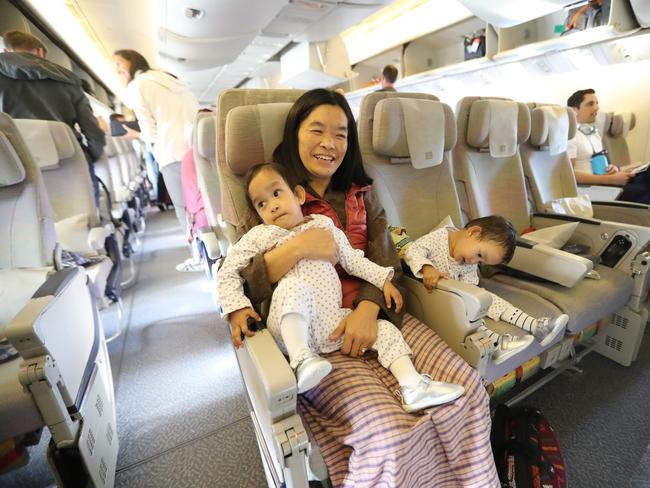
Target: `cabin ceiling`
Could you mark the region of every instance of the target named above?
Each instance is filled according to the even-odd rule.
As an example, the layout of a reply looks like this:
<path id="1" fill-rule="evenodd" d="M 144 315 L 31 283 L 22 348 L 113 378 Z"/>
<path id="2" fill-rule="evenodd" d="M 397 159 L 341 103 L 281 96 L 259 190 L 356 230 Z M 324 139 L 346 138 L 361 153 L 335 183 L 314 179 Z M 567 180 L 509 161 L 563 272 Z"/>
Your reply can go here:
<path id="1" fill-rule="evenodd" d="M 263 65 L 291 42 L 329 40 L 393 1 L 389 0 L 130 0 L 74 0 L 108 53 L 124 48 L 134 49 L 142 53 L 153 66 L 173 73 L 186 81 L 203 104 L 214 104 L 219 90 L 237 85 L 251 75 L 269 70 Z M 269 69 L 278 69 L 276 63 Z"/>

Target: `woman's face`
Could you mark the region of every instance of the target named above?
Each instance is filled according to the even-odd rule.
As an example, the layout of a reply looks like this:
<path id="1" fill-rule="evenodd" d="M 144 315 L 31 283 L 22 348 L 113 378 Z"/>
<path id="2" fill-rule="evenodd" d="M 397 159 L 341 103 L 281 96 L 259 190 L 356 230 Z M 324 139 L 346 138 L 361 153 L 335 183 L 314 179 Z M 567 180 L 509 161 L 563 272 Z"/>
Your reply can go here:
<path id="1" fill-rule="evenodd" d="M 333 175 L 339 167 L 347 151 L 348 121 L 344 110 L 336 105 L 323 104 L 317 107 L 310 114 L 300 125 L 298 133 L 298 143 L 299 155 L 305 168 L 312 177 L 310 181 L 328 185 Z"/>
<path id="2" fill-rule="evenodd" d="M 114 58 L 115 67 L 119 77 L 120 77 L 125 85 L 131 81 L 130 71 L 131 63 L 127 60 L 118 55 L 115 55 Z"/>

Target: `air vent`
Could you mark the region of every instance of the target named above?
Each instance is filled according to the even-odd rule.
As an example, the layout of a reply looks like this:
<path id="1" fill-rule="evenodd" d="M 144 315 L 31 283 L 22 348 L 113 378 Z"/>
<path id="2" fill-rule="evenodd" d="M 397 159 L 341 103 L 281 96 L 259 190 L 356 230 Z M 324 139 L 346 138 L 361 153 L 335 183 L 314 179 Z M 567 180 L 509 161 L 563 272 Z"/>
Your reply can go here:
<path id="1" fill-rule="evenodd" d="M 86 441 L 87 446 L 90 454 L 92 456 L 95 445 L 96 440 L 93 432 L 92 429 L 88 429 L 88 435 Z"/>
<path id="2" fill-rule="evenodd" d="M 185 17 L 189 18 L 190 19 L 200 19 L 204 17 L 205 13 L 205 11 L 201 9 L 197 9 L 189 7 L 185 9 Z"/>
<path id="3" fill-rule="evenodd" d="M 99 468 L 99 474 L 101 481 L 105 484 L 106 482 L 107 466 L 103 458 L 101 458 Z"/>
<path id="4" fill-rule="evenodd" d="M 609 336 L 607 336 L 605 340 L 605 345 L 610 348 L 620 352 L 623 346 L 623 342 L 613 337 Z"/>
<path id="5" fill-rule="evenodd" d="M 113 444 L 112 443 L 114 433 L 111 424 L 107 424 L 106 437 L 109 445 Z"/>
<path id="6" fill-rule="evenodd" d="M 623 329 L 627 329 L 629 324 L 629 320 L 626 318 L 620 315 L 616 314 L 614 317 L 614 321 L 613 323 L 614 325 Z"/>
<path id="7" fill-rule="evenodd" d="M 100 417 L 102 416 L 103 412 L 104 404 L 102 399 L 100 395 L 97 395 L 95 406 Z"/>

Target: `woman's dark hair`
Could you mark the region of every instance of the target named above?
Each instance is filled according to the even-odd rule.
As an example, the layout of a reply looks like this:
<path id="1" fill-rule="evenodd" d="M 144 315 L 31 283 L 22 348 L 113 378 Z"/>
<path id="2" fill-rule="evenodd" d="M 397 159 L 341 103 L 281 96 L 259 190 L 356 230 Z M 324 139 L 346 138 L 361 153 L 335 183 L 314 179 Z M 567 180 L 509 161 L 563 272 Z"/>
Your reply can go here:
<path id="1" fill-rule="evenodd" d="M 465 226 L 466 229 L 473 226 L 478 226 L 481 230 L 480 241 L 491 241 L 496 243 L 502 247 L 503 251 L 502 263 L 507 264 L 512 258 L 514 254 L 516 246 L 516 241 L 517 233 L 512 223 L 503 217 L 495 215 L 470 220 Z"/>
<path id="2" fill-rule="evenodd" d="M 363 186 L 372 183 L 371 178 L 364 172 L 356 124 L 351 110 L 344 96 L 337 92 L 321 88 L 308 91 L 299 97 L 289 111 L 284 128 L 283 139 L 274 151 L 273 156 L 274 161 L 288 168 L 297 183 L 307 185 L 311 177 L 300 158 L 299 151 L 298 134 L 301 123 L 320 105 L 332 105 L 340 107 L 346 115 L 348 121 L 347 150 L 342 162 L 332 178 L 330 185 L 333 190 L 340 191 L 347 191 L 353 183 Z"/>
<path id="3" fill-rule="evenodd" d="M 251 168 L 247 173 L 245 179 L 245 184 L 246 198 L 249 209 L 254 213 L 252 214 L 257 215 L 257 211 L 250 196 L 249 189 L 251 183 L 256 176 L 263 171 L 271 171 L 277 173 L 287 184 L 293 192 L 298 184 L 295 181 L 286 166 L 276 163 L 261 163 Z"/>
<path id="4" fill-rule="evenodd" d="M 114 55 L 119 56 L 129 62 L 129 74 L 132 81 L 135 77 L 135 75 L 138 71 L 145 72 L 151 69 L 149 64 L 144 56 L 138 52 L 134 50 L 125 49 L 123 50 L 118 50 L 114 52 Z"/>

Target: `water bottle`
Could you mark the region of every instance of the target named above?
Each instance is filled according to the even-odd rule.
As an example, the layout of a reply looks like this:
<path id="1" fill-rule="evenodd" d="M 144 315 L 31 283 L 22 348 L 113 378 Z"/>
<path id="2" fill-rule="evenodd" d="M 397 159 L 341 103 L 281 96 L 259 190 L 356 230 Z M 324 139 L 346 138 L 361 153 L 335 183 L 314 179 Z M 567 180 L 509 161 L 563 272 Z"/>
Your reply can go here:
<path id="1" fill-rule="evenodd" d="M 591 160 L 592 170 L 594 175 L 602 175 L 606 173 L 606 169 L 609 164 L 607 155 L 607 151 L 604 150 L 593 154 Z"/>

